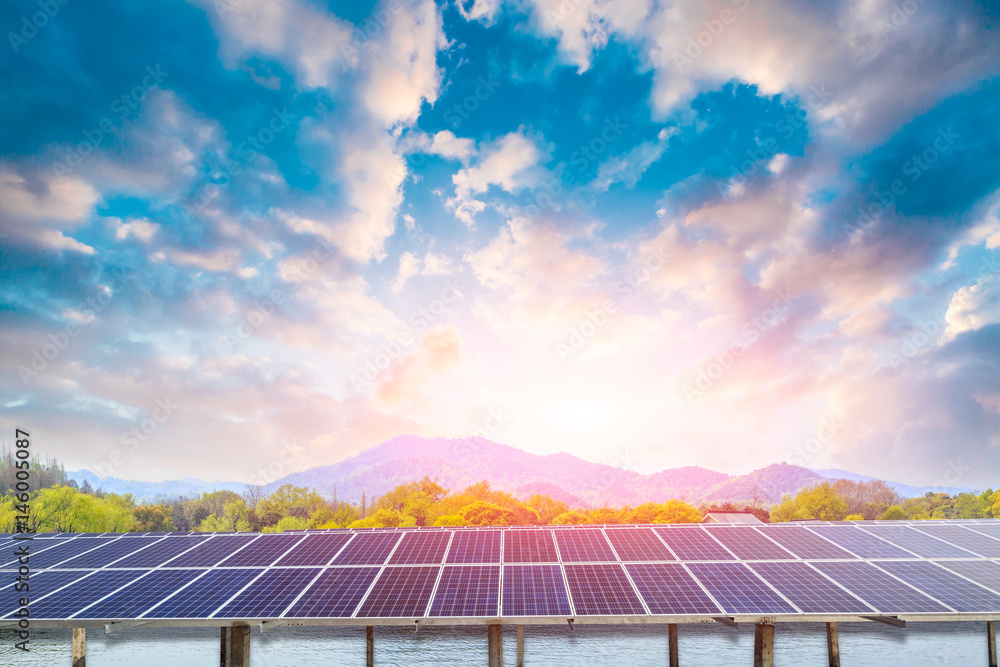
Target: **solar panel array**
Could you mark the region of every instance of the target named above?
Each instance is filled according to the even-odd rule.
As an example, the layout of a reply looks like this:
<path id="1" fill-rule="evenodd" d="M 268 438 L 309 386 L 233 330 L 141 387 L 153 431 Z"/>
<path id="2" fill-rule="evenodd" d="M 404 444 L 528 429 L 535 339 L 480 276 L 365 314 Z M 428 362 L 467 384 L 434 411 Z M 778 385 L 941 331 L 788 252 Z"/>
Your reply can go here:
<path id="1" fill-rule="evenodd" d="M 1000 523 L 995 521 L 812 523 L 750 526 L 696 525 L 382 529 L 290 532 L 281 534 L 214 534 L 36 535 L 29 541 L 31 619 L 58 621 L 262 619 L 430 619 L 511 618 L 548 620 L 579 617 L 614 620 L 647 616 L 698 617 L 757 615 L 784 617 L 890 614 L 954 616 L 1000 612 Z M 14 553 L 17 540 L 0 538 L 0 581 L 9 580 L 0 590 L 0 626 L 12 626 L 22 593 L 13 589 L 21 564 Z"/>

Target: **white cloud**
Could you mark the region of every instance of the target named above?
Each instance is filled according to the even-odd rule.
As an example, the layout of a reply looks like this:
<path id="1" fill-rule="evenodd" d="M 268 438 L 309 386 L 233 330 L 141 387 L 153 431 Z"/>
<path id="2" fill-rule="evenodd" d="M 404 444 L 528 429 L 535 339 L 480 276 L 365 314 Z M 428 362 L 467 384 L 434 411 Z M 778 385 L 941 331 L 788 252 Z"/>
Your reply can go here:
<path id="1" fill-rule="evenodd" d="M 946 329 L 941 342 L 950 341 L 961 333 L 979 329 L 989 324 L 1000 323 L 1000 274 L 988 273 L 979 278 L 975 284 L 961 288 L 953 294 L 945 317 Z"/>

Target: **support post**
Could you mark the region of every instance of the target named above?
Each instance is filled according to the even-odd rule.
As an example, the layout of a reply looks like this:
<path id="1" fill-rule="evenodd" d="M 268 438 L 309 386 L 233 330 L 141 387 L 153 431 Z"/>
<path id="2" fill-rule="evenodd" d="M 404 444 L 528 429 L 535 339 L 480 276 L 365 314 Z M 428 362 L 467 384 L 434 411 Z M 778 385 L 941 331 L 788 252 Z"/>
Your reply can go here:
<path id="1" fill-rule="evenodd" d="M 757 623 L 755 627 L 754 667 L 774 667 L 774 654 L 773 650 L 774 632 L 774 626 L 771 624 Z"/>
<path id="2" fill-rule="evenodd" d="M 220 667 L 249 667 L 250 651 L 250 627 L 244 624 L 221 628 L 221 640 Z"/>
<path id="3" fill-rule="evenodd" d="M 826 626 L 828 650 L 829 662 L 829 667 L 841 667 L 839 648 L 838 630 L 836 622 L 827 622 Z"/>
<path id="4" fill-rule="evenodd" d="M 670 667 L 679 667 L 678 629 L 678 625 L 674 623 L 668 624 L 669 662 Z"/>
<path id="5" fill-rule="evenodd" d="M 73 628 L 72 639 L 72 667 L 86 667 L 86 649 L 85 628 Z"/>
<path id="6" fill-rule="evenodd" d="M 994 621 L 987 621 L 988 658 L 990 667 L 998 667 L 998 663 L 996 641 L 995 628 Z"/>
<path id="7" fill-rule="evenodd" d="M 366 626 L 366 663 L 367 667 L 374 667 L 374 626 Z"/>
<path id="8" fill-rule="evenodd" d="M 517 662 L 516 660 L 517 667 L 524 667 L 524 625 L 518 625 L 517 628 Z"/>
<path id="9" fill-rule="evenodd" d="M 488 663 L 489 667 L 503 667 L 502 634 L 502 625 L 496 624 L 488 625 Z"/>

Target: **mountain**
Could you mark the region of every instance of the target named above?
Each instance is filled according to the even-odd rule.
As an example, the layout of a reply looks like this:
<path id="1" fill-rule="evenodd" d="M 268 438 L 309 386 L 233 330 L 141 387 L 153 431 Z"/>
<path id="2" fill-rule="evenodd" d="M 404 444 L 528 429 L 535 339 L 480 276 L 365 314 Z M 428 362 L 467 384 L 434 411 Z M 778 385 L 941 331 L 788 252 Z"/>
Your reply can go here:
<path id="1" fill-rule="evenodd" d="M 886 481 L 889 485 L 901 495 L 905 497 L 920 497 L 929 492 L 942 492 L 951 495 L 974 492 L 977 490 L 970 487 L 917 487 L 896 482 Z M 869 481 L 877 478 L 866 476 L 840 469 L 826 469 L 812 470 L 817 474 L 827 478 L 840 479 L 847 479 L 853 481 Z"/>
<path id="2" fill-rule="evenodd" d="M 399 436 L 343 461 L 290 474 L 265 487 L 267 493 L 285 483 L 314 488 L 325 496 L 332 498 L 335 486 L 338 498 L 354 501 L 360 500 L 362 492 L 372 499 L 403 483 L 428 476 L 453 492 L 486 478 L 493 487 L 523 497 L 546 492 L 575 506 L 622 506 L 679 497 L 693 503 L 751 500 L 756 489 L 759 503 L 777 502 L 784 493 L 794 493 L 804 487 L 822 481 L 821 476 L 805 468 L 783 464 L 772 465 L 745 475 L 732 476 L 698 467 L 681 467 L 647 475 L 611 466 L 589 462 L 566 453 L 539 456 L 481 438 L 452 439 Z"/>
<path id="3" fill-rule="evenodd" d="M 179 495 L 196 496 L 206 492 L 222 490 L 230 490 L 240 493 L 246 489 L 246 484 L 239 482 L 207 482 L 192 478 L 173 481 L 154 482 L 126 480 L 109 476 L 102 478 L 86 469 L 76 471 L 67 471 L 67 476 L 82 486 L 85 480 L 95 490 L 99 488 L 106 492 L 124 495 L 130 493 L 139 501 L 153 500 L 158 496 L 175 496 Z"/>

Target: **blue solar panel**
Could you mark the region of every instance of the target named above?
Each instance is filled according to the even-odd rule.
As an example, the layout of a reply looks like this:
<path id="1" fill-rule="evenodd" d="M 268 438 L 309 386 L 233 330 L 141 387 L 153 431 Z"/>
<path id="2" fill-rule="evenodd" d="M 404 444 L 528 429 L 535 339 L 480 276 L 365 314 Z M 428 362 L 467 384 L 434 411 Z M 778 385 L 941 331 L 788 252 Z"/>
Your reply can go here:
<path id="1" fill-rule="evenodd" d="M 719 608 L 684 568 L 680 563 L 643 563 L 641 564 L 629 564 L 625 566 L 651 613 L 667 615 L 702 614 L 717 614 L 721 612 Z"/>
<path id="2" fill-rule="evenodd" d="M 852 559 L 857 558 L 841 548 L 804 528 L 800 527 L 778 525 L 774 526 L 757 528 L 763 533 L 802 559 Z"/>
<path id="3" fill-rule="evenodd" d="M 344 533 L 322 534 L 310 534 L 290 552 L 281 558 L 275 565 L 280 566 L 318 566 L 328 564 L 351 538 L 353 533 Z"/>
<path id="4" fill-rule="evenodd" d="M 605 532 L 620 560 L 625 561 L 657 561 L 676 560 L 670 551 L 650 528 L 608 528 Z"/>
<path id="5" fill-rule="evenodd" d="M 404 567 L 386 567 L 356 614 L 360 618 L 393 617 L 423 617 L 441 566 L 404 566 Z"/>
<path id="6" fill-rule="evenodd" d="M 220 610 L 212 614 L 211 618 L 277 618 L 322 571 L 317 568 L 284 568 L 269 570 L 231 600 Z"/>
<path id="7" fill-rule="evenodd" d="M 727 613 L 740 614 L 762 614 L 795 613 L 796 610 L 760 580 L 743 563 L 692 563 L 688 566 L 692 572 Z"/>
<path id="8" fill-rule="evenodd" d="M 253 579 L 263 573 L 264 569 L 225 569 L 211 571 L 143 615 L 144 618 L 206 618 Z"/>
<path id="9" fill-rule="evenodd" d="M 149 570 L 101 570 L 88 577 L 84 578 L 40 599 L 33 600 L 30 609 L 32 619 L 63 619 L 111 593 L 122 586 L 150 572 Z"/>
<path id="10" fill-rule="evenodd" d="M 129 555 L 115 562 L 111 567 L 118 568 L 140 568 L 157 567 L 165 563 L 172 558 L 200 544 L 205 538 L 182 536 L 184 537 L 168 537 L 157 543 L 155 547 L 143 550 Z"/>
<path id="11" fill-rule="evenodd" d="M 265 534 L 260 536 L 250 544 L 219 563 L 219 567 L 255 567 L 271 565 L 297 543 L 305 538 L 301 535 Z"/>
<path id="12" fill-rule="evenodd" d="M 206 570 L 158 570 L 127 585 L 119 591 L 88 608 L 75 614 L 73 618 L 112 619 L 130 619 L 138 616 L 179 589 L 205 574 Z"/>
<path id="13" fill-rule="evenodd" d="M 992 590 L 1000 594 L 1000 564 L 993 561 L 983 560 L 969 560 L 965 561 L 938 561 L 937 564 Z"/>
<path id="14" fill-rule="evenodd" d="M 450 617 L 497 616 L 500 591 L 500 567 L 491 565 L 465 565 L 463 566 L 445 566 L 430 608 L 429 616 Z"/>
<path id="15" fill-rule="evenodd" d="M 570 594 L 576 615 L 645 615 L 647 614 L 620 564 L 590 564 L 588 565 L 564 565 Z"/>
<path id="16" fill-rule="evenodd" d="M 130 554 L 143 550 L 165 538 L 155 537 L 142 537 L 127 540 L 123 539 L 117 539 L 85 553 L 70 559 L 65 560 L 57 564 L 58 568 L 63 569 L 86 568 L 98 568 L 107 566 Z"/>
<path id="17" fill-rule="evenodd" d="M 915 527 L 920 531 L 982 556 L 991 558 L 1000 557 L 1000 540 L 994 539 L 961 525 L 947 524 L 939 524 L 935 522 L 925 522 Z"/>
<path id="18" fill-rule="evenodd" d="M 451 531 L 433 531 L 421 532 L 413 531 L 405 534 L 390 560 L 390 564 L 441 564 L 451 536 Z"/>
<path id="19" fill-rule="evenodd" d="M 700 527 L 684 527 L 663 526 L 654 528 L 680 560 L 732 561 L 737 559 Z"/>
<path id="20" fill-rule="evenodd" d="M 884 561 L 876 563 L 877 566 L 958 611 L 963 612 L 1000 612 L 1000 596 L 945 569 L 926 561 Z"/>
<path id="21" fill-rule="evenodd" d="M 167 562 L 164 567 L 177 568 L 202 567 L 210 567 L 217 564 L 254 540 L 256 535 L 243 534 L 239 535 L 216 535 L 204 541 L 198 546 Z"/>
<path id="22" fill-rule="evenodd" d="M 385 532 L 373 532 L 371 533 L 360 533 L 339 553 L 333 561 L 333 565 L 383 565 L 401 537 L 401 533 Z"/>
<path id="23" fill-rule="evenodd" d="M 755 571 L 804 613 L 872 613 L 874 610 L 806 564 L 799 562 L 782 562 L 780 563 L 753 563 L 748 566 Z"/>
<path id="24" fill-rule="evenodd" d="M 18 609 L 18 601 L 24 597 L 28 597 L 32 603 L 29 609 L 33 609 L 33 601 L 51 593 L 68 584 L 91 574 L 91 572 L 51 570 L 29 575 L 28 590 L 16 591 L 15 586 L 15 578 L 12 577 L 0 587 L 0 618 Z"/>
<path id="25" fill-rule="evenodd" d="M 704 529 L 714 537 L 738 557 L 744 560 L 774 560 L 795 559 L 794 555 L 767 538 L 761 533 L 752 527 L 725 527 L 713 528 L 709 527 Z"/>
<path id="26" fill-rule="evenodd" d="M 970 558 L 975 555 L 970 552 L 947 543 L 905 525 L 873 525 L 863 527 L 864 530 L 891 542 L 920 556 L 930 558 Z"/>
<path id="27" fill-rule="evenodd" d="M 111 542 L 111 539 L 100 538 L 84 540 L 59 540 L 59 544 L 38 552 L 32 552 L 30 558 L 30 565 L 33 570 L 37 570 L 51 567 L 60 562 L 64 561 Z"/>
<path id="28" fill-rule="evenodd" d="M 571 612 L 569 602 L 561 570 L 558 565 L 505 565 L 503 569 L 502 615 L 510 617 L 535 616 L 569 616 Z"/>
<path id="29" fill-rule="evenodd" d="M 916 558 L 913 553 L 906 551 L 854 526 L 831 525 L 829 526 L 809 526 L 808 529 L 833 542 L 862 558 Z"/>
<path id="30" fill-rule="evenodd" d="M 891 613 L 949 612 L 948 608 L 883 572 L 867 562 L 840 561 L 842 562 L 816 562 L 811 564 L 881 612 Z"/>
<path id="31" fill-rule="evenodd" d="M 560 556 L 563 562 L 613 562 L 617 560 L 609 544 L 602 531 L 598 529 L 574 529 L 570 530 L 554 530 Z"/>
<path id="32" fill-rule="evenodd" d="M 380 571 L 379 567 L 328 567 L 285 614 L 284 618 L 342 618 L 351 616 Z"/>
<path id="33" fill-rule="evenodd" d="M 456 530 L 448 551 L 446 562 L 450 564 L 499 563 L 500 553 L 501 531 L 497 530 Z"/>
<path id="34" fill-rule="evenodd" d="M 1000 540 L 1000 523 L 973 523 L 971 524 L 964 524 L 964 527 L 974 531 Z"/>
<path id="35" fill-rule="evenodd" d="M 551 531 L 543 529 L 532 530 L 514 529 L 505 532 L 503 540 L 504 544 L 504 563 L 556 563 L 558 559 Z"/>

